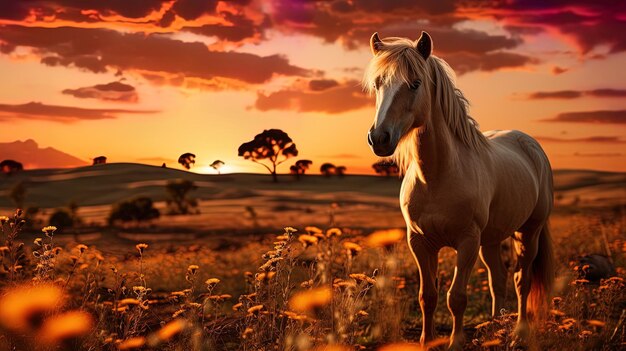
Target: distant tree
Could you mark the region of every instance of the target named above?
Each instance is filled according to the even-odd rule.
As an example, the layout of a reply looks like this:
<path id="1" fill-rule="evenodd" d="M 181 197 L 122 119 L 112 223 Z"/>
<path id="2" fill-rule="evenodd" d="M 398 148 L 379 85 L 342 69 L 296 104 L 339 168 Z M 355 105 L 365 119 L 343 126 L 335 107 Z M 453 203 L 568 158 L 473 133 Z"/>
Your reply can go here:
<path id="1" fill-rule="evenodd" d="M 304 159 L 305 160 L 298 160 L 294 165 L 290 166 L 290 173 L 294 175 L 296 179 L 300 179 L 300 175 L 304 175 L 309 168 L 313 161 Z"/>
<path id="2" fill-rule="evenodd" d="M 377 174 L 388 177 L 393 176 L 398 176 L 399 174 L 399 167 L 393 162 L 388 161 L 384 160 L 382 160 L 373 164 L 372 167 Z"/>
<path id="3" fill-rule="evenodd" d="M 27 190 L 25 182 L 21 181 L 17 183 L 9 190 L 9 197 L 13 202 L 16 208 L 23 209 Z"/>
<path id="4" fill-rule="evenodd" d="M 152 199 L 145 197 L 140 197 L 132 200 L 123 201 L 113 206 L 108 220 L 110 224 L 114 224 L 118 222 L 139 222 L 146 221 L 157 218 L 160 216 L 158 209 L 154 208 Z"/>
<path id="5" fill-rule="evenodd" d="M 185 153 L 179 156 L 178 163 L 182 165 L 185 169 L 189 170 L 194 163 L 195 165 L 195 159 L 196 155 L 191 153 Z"/>
<path id="6" fill-rule="evenodd" d="M 335 169 L 335 173 L 340 177 L 342 177 L 344 176 L 347 169 L 345 166 L 337 166 Z"/>
<path id="7" fill-rule="evenodd" d="M 218 174 L 221 174 L 220 169 L 221 167 L 225 165 L 226 164 L 222 161 L 220 160 L 216 160 L 209 166 L 216 170 Z"/>
<path id="8" fill-rule="evenodd" d="M 198 213 L 198 210 L 192 211 L 192 209 L 196 209 L 198 204 L 196 200 L 188 197 L 189 192 L 197 189 L 193 182 L 188 180 L 175 180 L 167 183 L 166 190 L 168 198 L 166 199 L 169 209 L 169 214 L 183 214 Z"/>
<path id="9" fill-rule="evenodd" d="M 334 164 L 330 163 L 325 163 L 321 165 L 320 170 L 321 173 L 326 176 L 329 177 L 335 173 L 336 167 Z"/>
<path id="10" fill-rule="evenodd" d="M 71 213 L 64 209 L 58 209 L 54 212 L 53 212 L 48 221 L 50 225 L 57 227 L 58 232 L 61 233 L 66 229 L 74 227 L 74 221 L 73 217 Z"/>
<path id="11" fill-rule="evenodd" d="M 5 174 L 7 175 L 11 175 L 15 173 L 23 170 L 23 164 L 14 160 L 7 159 L 0 162 L 0 171 Z"/>
<path id="12" fill-rule="evenodd" d="M 166 163 L 162 163 L 161 168 L 167 168 Z"/>
<path id="13" fill-rule="evenodd" d="M 276 171 L 276 167 L 284 162 L 291 157 L 298 156 L 298 151 L 292 139 L 284 131 L 277 129 L 268 129 L 255 136 L 253 140 L 242 144 L 238 150 L 238 155 L 261 165 L 265 167 L 272 175 L 274 183 L 278 181 Z M 259 162 L 265 160 L 269 160 L 269 165 Z"/>
<path id="14" fill-rule="evenodd" d="M 103 156 L 98 156 L 93 159 L 93 165 L 104 164 L 106 164 L 107 160 L 107 157 Z"/>

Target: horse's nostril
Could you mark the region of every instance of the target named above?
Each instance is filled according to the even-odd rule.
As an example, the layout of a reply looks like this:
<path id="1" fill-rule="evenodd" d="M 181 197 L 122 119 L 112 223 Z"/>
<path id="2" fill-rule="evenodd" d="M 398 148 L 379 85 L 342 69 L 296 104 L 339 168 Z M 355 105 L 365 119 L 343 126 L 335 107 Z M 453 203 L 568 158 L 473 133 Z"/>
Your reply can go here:
<path id="1" fill-rule="evenodd" d="M 371 132 L 368 132 L 367 135 L 367 140 L 369 145 L 372 146 L 373 144 L 372 138 L 371 136 Z"/>
<path id="2" fill-rule="evenodd" d="M 386 144 L 389 143 L 390 139 L 390 134 L 389 132 L 385 132 L 381 135 L 380 139 L 380 143 L 382 144 Z"/>

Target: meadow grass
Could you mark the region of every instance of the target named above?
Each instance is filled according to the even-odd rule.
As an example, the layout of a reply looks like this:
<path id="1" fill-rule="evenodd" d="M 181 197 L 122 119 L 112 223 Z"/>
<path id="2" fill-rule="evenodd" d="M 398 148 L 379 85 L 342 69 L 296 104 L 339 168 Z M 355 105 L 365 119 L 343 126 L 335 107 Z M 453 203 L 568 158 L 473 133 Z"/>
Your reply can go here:
<path id="1" fill-rule="evenodd" d="M 202 242 L 181 244 L 156 242 L 128 244 L 124 253 L 116 255 L 81 242 L 59 246 L 55 227 L 46 227 L 35 240 L 27 242 L 21 234 L 22 219 L 19 212 L 10 217 L 2 217 L 1 248 L 0 349 L 15 350 L 293 350 L 419 350 L 420 315 L 417 300 L 419 284 L 416 265 L 408 250 L 403 228 L 371 232 L 346 228 L 286 228 L 281 233 L 243 242 L 235 248 L 211 249 Z M 619 213 L 601 215 L 569 214 L 555 217 L 552 222 L 558 266 L 557 287 L 547 317 L 536 323 L 530 348 L 538 350 L 615 350 L 626 346 L 626 330 L 624 325 L 626 261 L 625 216 Z M 468 341 L 467 350 L 509 350 L 515 318 L 515 295 L 510 281 L 507 306 L 495 320 L 489 316 L 490 300 L 486 269 L 478 262 L 468 287 L 469 299 L 466 315 Z M 445 292 L 452 282 L 455 251 L 448 249 L 440 252 L 439 277 L 440 299 L 435 318 L 441 338 L 428 346 L 434 349 L 445 344 L 451 321 L 445 302 Z M 604 253 L 608 246 L 618 274 L 595 285 L 577 277 L 581 268 L 576 257 L 589 253 Z M 509 267 L 514 265 L 511 256 L 505 252 Z"/>

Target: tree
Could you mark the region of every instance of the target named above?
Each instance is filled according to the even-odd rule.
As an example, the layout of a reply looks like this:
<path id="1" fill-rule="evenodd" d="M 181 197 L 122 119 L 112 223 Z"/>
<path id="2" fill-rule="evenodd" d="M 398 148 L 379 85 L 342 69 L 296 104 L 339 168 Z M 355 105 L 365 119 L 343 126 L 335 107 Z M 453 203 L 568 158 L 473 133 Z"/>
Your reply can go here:
<path id="1" fill-rule="evenodd" d="M 93 159 L 93 165 L 104 164 L 106 164 L 107 160 L 107 157 L 103 156 L 98 156 Z"/>
<path id="2" fill-rule="evenodd" d="M 305 160 L 298 160 L 294 165 L 290 166 L 290 173 L 293 174 L 298 180 L 300 177 L 300 175 L 304 175 L 309 168 L 313 161 L 304 159 Z"/>
<path id="3" fill-rule="evenodd" d="M 272 175 L 274 183 L 278 181 L 276 170 L 277 166 L 281 164 L 291 157 L 298 156 L 298 151 L 292 139 L 284 131 L 277 129 L 268 129 L 255 136 L 254 139 L 241 145 L 238 150 L 238 155 L 261 165 L 265 167 Z M 270 165 L 260 162 L 264 160 L 268 160 Z"/>
<path id="4" fill-rule="evenodd" d="M 219 160 L 216 160 L 209 166 L 216 170 L 218 174 L 221 174 L 220 169 L 225 163 L 223 161 Z"/>
<path id="5" fill-rule="evenodd" d="M 372 167 L 377 174 L 388 177 L 393 176 L 398 176 L 399 174 L 399 167 L 393 162 L 388 161 L 384 160 L 382 160 L 373 164 Z"/>
<path id="6" fill-rule="evenodd" d="M 336 168 L 334 164 L 330 163 L 323 163 L 320 168 L 320 172 L 324 175 L 328 177 L 335 173 Z"/>
<path id="7" fill-rule="evenodd" d="M 168 197 L 166 200 L 169 208 L 169 214 L 191 214 L 193 208 L 197 208 L 197 200 L 188 197 L 189 192 L 198 189 L 192 181 L 186 180 L 175 180 L 167 183 L 166 190 Z"/>
<path id="8" fill-rule="evenodd" d="M 344 176 L 347 169 L 345 166 L 337 166 L 335 169 L 335 173 L 340 177 L 342 177 Z"/>
<path id="9" fill-rule="evenodd" d="M 108 220 L 110 224 L 114 224 L 117 222 L 130 222 L 135 221 L 140 222 L 158 218 L 160 215 L 159 211 L 154 207 L 152 199 L 145 197 L 140 197 L 132 200 L 123 201 L 115 205 L 112 209 Z"/>
<path id="10" fill-rule="evenodd" d="M 23 170 L 23 164 L 14 160 L 7 159 L 0 162 L 0 171 L 5 174 L 7 175 L 11 175 L 15 173 Z"/>
<path id="11" fill-rule="evenodd" d="M 178 163 L 182 165 L 185 169 L 189 170 L 194 163 L 195 165 L 195 159 L 196 155 L 191 153 L 185 153 L 179 156 Z"/>

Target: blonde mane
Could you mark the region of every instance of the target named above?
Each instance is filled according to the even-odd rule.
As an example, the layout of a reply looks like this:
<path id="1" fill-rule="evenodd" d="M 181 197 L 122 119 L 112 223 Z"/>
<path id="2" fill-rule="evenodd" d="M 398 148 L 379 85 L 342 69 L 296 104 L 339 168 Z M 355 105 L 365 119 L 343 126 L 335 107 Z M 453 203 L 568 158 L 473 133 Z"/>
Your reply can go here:
<path id="1" fill-rule="evenodd" d="M 424 87 L 429 89 L 430 102 L 430 110 L 435 106 L 440 106 L 445 121 L 452 135 L 465 146 L 472 150 L 479 152 L 488 147 L 488 141 L 480 131 L 478 124 L 468 113 L 468 101 L 460 90 L 454 85 L 454 73 L 448 64 L 443 60 L 433 55 L 426 60 L 422 57 L 416 49 L 416 42 L 405 38 L 385 38 L 379 52 L 370 62 L 365 72 L 362 82 L 364 89 L 370 93 L 374 91 L 376 84 L 386 85 L 398 80 L 409 85 L 414 80 L 417 73 L 423 75 Z M 406 171 L 412 160 L 418 159 L 419 135 L 424 129 L 413 130 L 403 137 L 396 150 L 394 157 L 401 170 Z M 430 92 L 434 90 L 434 96 Z"/>

